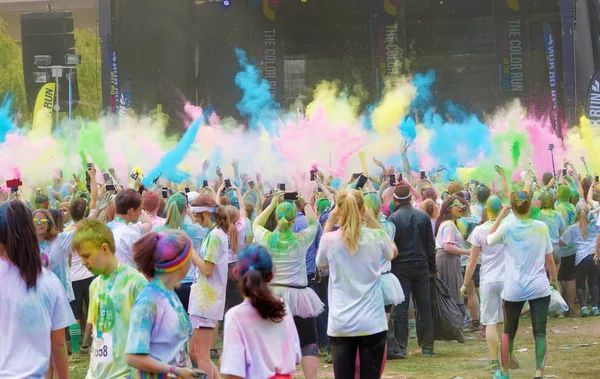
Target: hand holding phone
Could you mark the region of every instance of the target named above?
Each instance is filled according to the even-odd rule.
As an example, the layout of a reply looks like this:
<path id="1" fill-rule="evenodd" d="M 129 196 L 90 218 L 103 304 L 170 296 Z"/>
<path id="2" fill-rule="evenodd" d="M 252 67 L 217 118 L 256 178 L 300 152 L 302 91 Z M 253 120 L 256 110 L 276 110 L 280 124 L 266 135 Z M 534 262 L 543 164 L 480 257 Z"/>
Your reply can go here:
<path id="1" fill-rule="evenodd" d="M 168 199 L 169 195 L 168 197 L 168 188 L 162 188 L 162 196 L 164 199 Z"/>
<path id="2" fill-rule="evenodd" d="M 278 190 L 283 191 L 287 190 L 286 189 L 285 183 L 278 183 Z"/>
<path id="3" fill-rule="evenodd" d="M 116 189 L 115 185 L 113 184 L 107 184 L 106 187 L 106 191 L 115 191 Z"/>
<path id="4" fill-rule="evenodd" d="M 299 197 L 298 192 L 296 191 L 292 192 L 285 192 L 284 195 L 283 199 L 287 201 L 297 201 Z"/>
<path id="5" fill-rule="evenodd" d="M 311 181 L 315 181 L 316 179 L 316 172 L 315 170 L 311 170 L 310 173 L 310 179 Z"/>
<path id="6" fill-rule="evenodd" d="M 87 163 L 87 168 L 88 172 L 90 169 L 91 171 L 93 167 L 93 163 Z"/>
<path id="7" fill-rule="evenodd" d="M 356 185 L 356 189 L 362 189 L 367 182 L 368 178 L 365 175 L 361 174 L 358 179 Z"/>
<path id="8" fill-rule="evenodd" d="M 225 179 L 224 184 L 225 182 L 225 187 L 227 188 L 231 188 L 232 184 L 231 186 L 231 180 L 229 179 Z"/>
<path id="9" fill-rule="evenodd" d="M 426 172 L 424 171 L 420 171 L 420 176 L 421 180 L 425 180 L 426 178 Z"/>
<path id="10" fill-rule="evenodd" d="M 184 189 L 185 193 L 186 194 L 190 192 L 190 188 L 189 187 L 185 187 Z"/>
<path id="11" fill-rule="evenodd" d="M 392 175 L 389 175 L 389 185 L 392 187 L 396 186 L 396 178 L 394 174 L 390 174 Z"/>
<path id="12" fill-rule="evenodd" d="M 204 188 L 209 186 L 208 181 L 209 180 L 203 180 L 203 181 L 202 187 Z"/>

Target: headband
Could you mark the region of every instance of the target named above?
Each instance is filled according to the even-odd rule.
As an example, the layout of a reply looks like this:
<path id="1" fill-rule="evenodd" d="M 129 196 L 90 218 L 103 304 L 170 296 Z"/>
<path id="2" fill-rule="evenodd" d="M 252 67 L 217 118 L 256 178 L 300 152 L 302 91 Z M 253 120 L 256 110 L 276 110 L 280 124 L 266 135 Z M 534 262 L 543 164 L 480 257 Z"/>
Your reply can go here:
<path id="1" fill-rule="evenodd" d="M 397 196 L 394 192 L 393 196 L 395 199 L 400 200 L 405 200 L 410 198 L 411 197 L 411 193 L 409 192 L 407 196 L 403 197 Z"/>
<path id="2" fill-rule="evenodd" d="M 207 211 L 211 213 L 215 213 L 216 211 L 216 207 L 198 206 L 192 206 L 191 209 L 192 213 L 201 213 Z"/>
<path id="3" fill-rule="evenodd" d="M 188 241 L 183 251 L 180 255 L 169 261 L 154 264 L 154 268 L 156 273 L 162 274 L 174 272 L 178 270 L 185 265 L 186 262 L 190 259 L 191 255 L 191 251 L 192 251 L 190 242 Z"/>

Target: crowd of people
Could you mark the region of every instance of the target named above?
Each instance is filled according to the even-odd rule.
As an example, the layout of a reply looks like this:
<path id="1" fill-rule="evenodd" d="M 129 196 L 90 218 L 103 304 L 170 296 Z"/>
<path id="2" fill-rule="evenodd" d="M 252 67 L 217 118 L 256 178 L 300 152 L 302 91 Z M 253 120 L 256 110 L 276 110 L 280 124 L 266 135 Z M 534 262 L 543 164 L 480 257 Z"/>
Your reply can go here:
<path id="1" fill-rule="evenodd" d="M 600 184 L 597 177 L 581 176 L 570 161 L 556 174 L 523 172 L 523 181 L 509 183 L 501 167 L 496 167 L 497 179 L 489 183 L 449 181 L 410 170 L 404 150 L 404 169 L 382 167 L 378 174 L 363 172 L 346 177 L 336 189 L 325 173 L 310 167 L 309 196 L 297 192 L 298 183 L 268 183 L 245 174 L 226 179 L 218 168 L 215 176 L 198 187 L 190 183 L 171 183 L 159 178 L 150 189 L 144 187 L 138 174 L 128 183 L 118 183 L 110 171 L 100 173 L 88 163 L 85 181 L 64 181 L 59 168 L 52 174 L 53 182 L 27 199 L 16 186 L 0 195 L 0 305 L 0 378 L 69 378 L 69 361 L 89 353 L 88 379 L 137 378 L 292 378 L 299 364 L 306 379 L 317 379 L 320 354 L 332 362 L 335 378 L 376 378 L 382 375 L 387 360 L 408 358 L 408 339 L 415 332 L 423 356 L 435 358 L 435 333 L 431 278 L 440 278 L 465 321 L 463 333 L 483 332 L 487 340 L 493 378 L 506 379 L 519 364 L 512 353 L 523 308 L 530 309 L 536 357 L 535 378 L 542 378 L 548 355 L 546 328 L 552 297 L 563 295 L 569 310 L 553 314 L 557 317 L 574 317 L 577 298 L 580 317 L 600 315 L 598 285 L 600 240 L 597 214 L 600 209 Z"/>

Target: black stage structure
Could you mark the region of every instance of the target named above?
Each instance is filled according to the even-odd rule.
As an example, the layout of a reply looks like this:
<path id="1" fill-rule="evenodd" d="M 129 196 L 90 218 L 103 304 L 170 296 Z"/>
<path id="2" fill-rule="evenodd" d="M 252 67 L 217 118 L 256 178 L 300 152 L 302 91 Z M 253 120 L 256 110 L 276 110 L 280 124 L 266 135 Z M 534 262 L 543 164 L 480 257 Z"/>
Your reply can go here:
<path id="1" fill-rule="evenodd" d="M 577 112 L 577 96 L 582 90 L 574 85 L 581 81 L 576 77 L 574 36 L 579 32 L 589 37 L 593 30 L 572 31 L 576 15 L 574 0 L 305 0 L 231 0 L 228 7 L 215 0 L 100 0 L 100 29 L 103 51 L 104 106 L 110 109 L 113 61 L 112 48 L 116 53 L 119 83 L 126 83 L 131 95 L 131 106 L 139 112 L 153 110 L 158 103 L 172 116 L 179 116 L 184 99 L 206 107 L 210 105 L 222 115 L 239 117 L 235 105 L 242 95 L 233 80 L 239 68 L 235 58 L 234 47 L 244 48 L 260 68 L 276 100 L 284 107 L 292 106 L 298 97 L 310 98 L 311 90 L 322 80 L 338 80 L 346 87 L 360 85 L 368 92 L 367 103 L 377 98 L 388 75 L 413 73 L 433 69 L 437 70 L 436 98 L 463 104 L 478 112 L 488 112 L 516 97 L 543 110 L 551 106 L 550 70 L 543 24 L 549 25 L 553 38 L 555 89 L 561 116 L 573 121 Z M 577 73 L 591 76 L 596 68 L 598 39 L 591 38 L 588 51 L 594 51 L 593 57 L 578 62 Z M 588 27 L 599 28 L 593 11 L 576 17 L 589 17 Z"/>

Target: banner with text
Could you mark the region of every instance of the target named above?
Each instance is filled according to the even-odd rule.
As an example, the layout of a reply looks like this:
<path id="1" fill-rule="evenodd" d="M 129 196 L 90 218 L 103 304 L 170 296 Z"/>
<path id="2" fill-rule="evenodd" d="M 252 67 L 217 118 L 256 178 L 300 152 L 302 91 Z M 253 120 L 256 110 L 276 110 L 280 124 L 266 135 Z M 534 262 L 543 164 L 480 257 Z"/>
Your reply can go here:
<path id="1" fill-rule="evenodd" d="M 544 20 L 543 23 L 544 38 L 547 57 L 550 91 L 552 106 L 551 118 L 554 130 L 560 135 L 559 111 L 557 81 L 558 82 L 556 68 L 555 45 L 551 27 L 548 21 Z"/>
<path id="2" fill-rule="evenodd" d="M 585 105 L 586 115 L 590 121 L 593 126 L 600 126 L 600 69 L 592 77 L 589 85 L 588 92 Z"/>
<path id="3" fill-rule="evenodd" d="M 528 27 L 526 23 L 525 2 L 518 0 L 494 0 L 494 25 L 496 40 L 496 50 L 498 57 L 499 87 L 501 91 L 511 93 L 516 96 L 521 96 L 527 94 L 528 88 L 526 75 L 526 53 L 528 48 L 527 44 L 528 38 L 527 33 Z"/>
<path id="4" fill-rule="evenodd" d="M 399 37 L 399 28 L 398 17 L 401 5 L 395 0 L 371 0 L 371 41 L 373 49 L 373 68 L 376 81 L 377 92 L 380 92 L 383 88 L 386 77 L 400 74 L 400 67 L 399 63 L 403 54 L 403 44 Z"/>
<path id="5" fill-rule="evenodd" d="M 56 83 L 51 82 L 45 84 L 40 90 L 37 97 L 34 110 L 32 128 L 34 130 L 38 130 L 42 129 L 47 130 L 51 130 L 52 122 L 52 117 L 54 109 L 54 105 L 56 92 Z"/>

